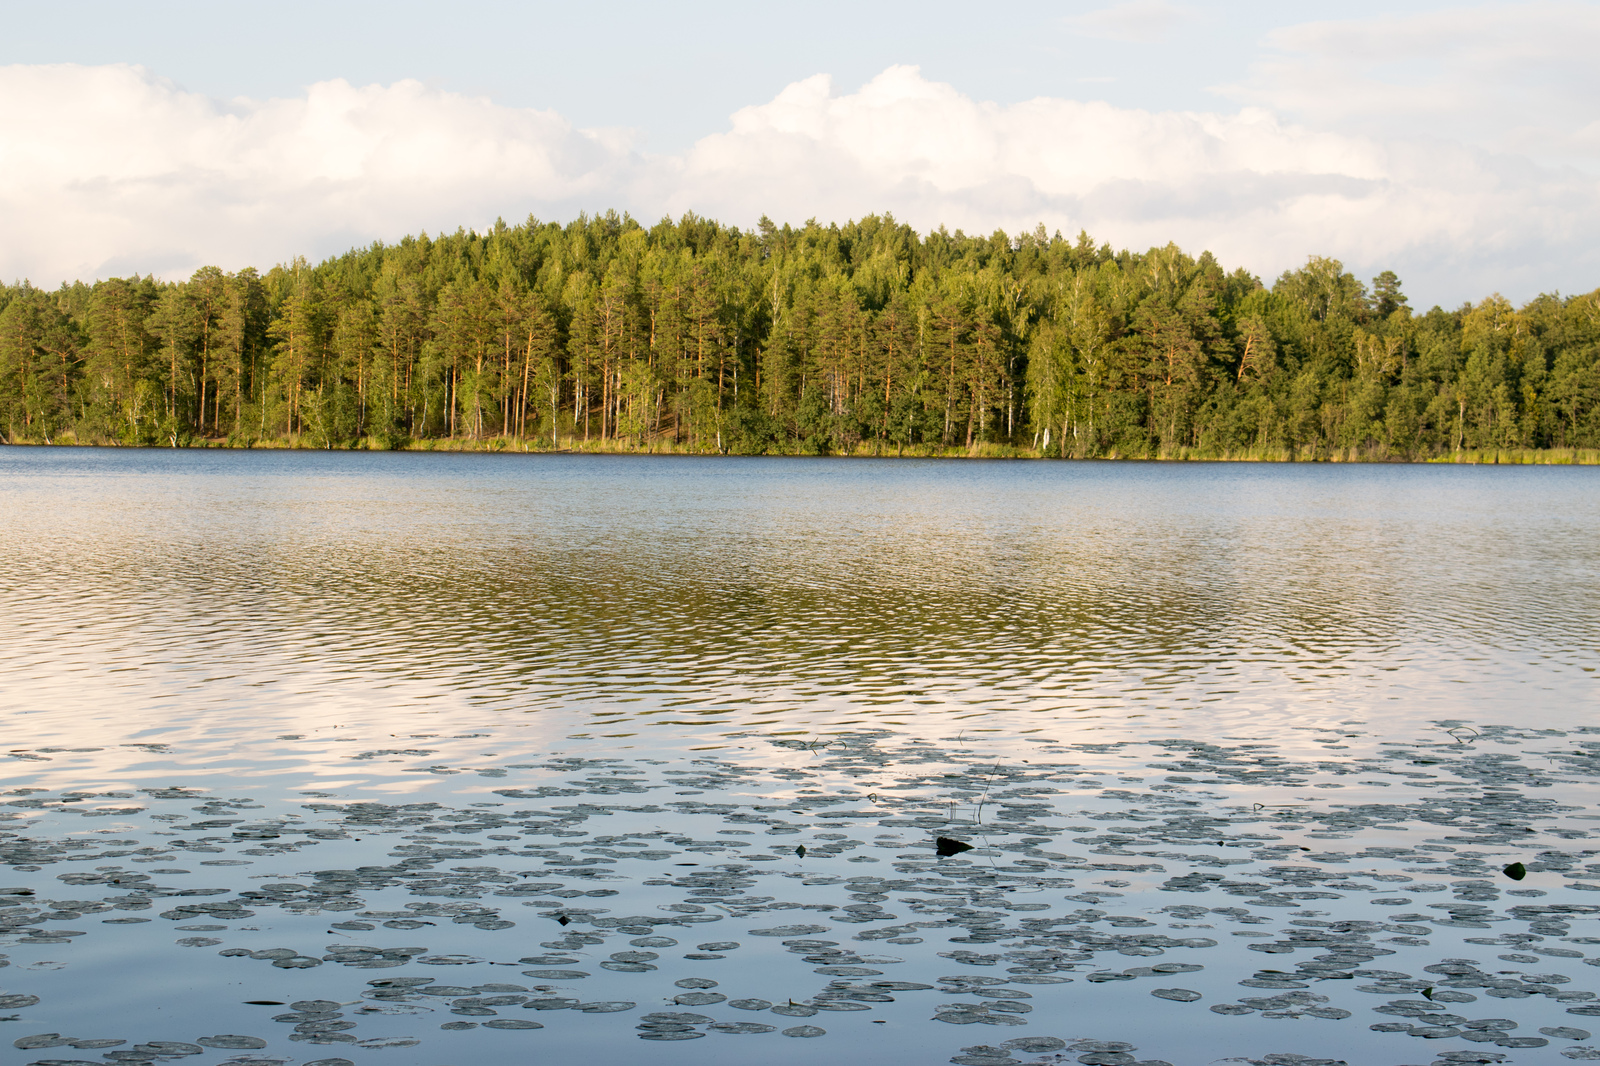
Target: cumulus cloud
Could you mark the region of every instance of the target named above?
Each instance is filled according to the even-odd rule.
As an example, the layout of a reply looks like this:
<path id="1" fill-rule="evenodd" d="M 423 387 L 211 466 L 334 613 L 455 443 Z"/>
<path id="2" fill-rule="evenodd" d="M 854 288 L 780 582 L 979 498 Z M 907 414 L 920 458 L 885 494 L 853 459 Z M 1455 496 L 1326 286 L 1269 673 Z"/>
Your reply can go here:
<path id="1" fill-rule="evenodd" d="M 359 88 L 342 81 L 319 82 L 298 99 L 218 102 L 184 90 L 137 67 L 52 65 L 0 67 L 0 213 L 7 234 L 0 271 L 46 281 L 127 271 L 181 272 L 205 262 L 270 264 L 299 252 L 325 251 L 352 242 L 491 219 L 503 208 L 535 199 L 556 206 L 608 198 L 627 178 L 634 161 L 621 134 L 579 130 L 552 112 L 499 107 L 486 100 L 440 92 L 411 81 Z"/>
<path id="2" fill-rule="evenodd" d="M 1174 241 L 1269 277 L 1315 253 L 1338 256 L 1359 270 L 1398 269 L 1416 300 L 1455 302 L 1499 289 L 1516 298 L 1558 286 L 1569 291 L 1594 287 L 1600 234 L 1600 185 L 1591 177 L 1445 139 L 1381 138 L 1286 121 L 1269 108 L 1250 106 L 1233 113 L 1151 112 L 1048 97 L 1006 106 L 977 101 L 908 67 L 892 67 L 855 92 L 838 92 L 826 75 L 799 81 L 678 155 L 645 156 L 620 133 L 577 129 L 551 112 L 509 108 L 408 82 L 359 88 L 335 80 L 289 100 L 216 102 L 131 67 L 9 67 L 0 73 L 0 226 L 0 274 L 45 282 L 142 270 L 177 277 L 208 261 L 230 268 L 333 253 L 357 243 L 535 213 L 547 218 L 613 206 L 647 220 L 688 210 L 747 226 L 764 213 L 780 221 L 840 220 L 886 210 L 919 227 L 1028 230 L 1036 224 L 1137 248 Z"/>
<path id="3" fill-rule="evenodd" d="M 890 69 L 855 93 L 837 94 L 823 75 L 792 85 L 770 103 L 736 112 L 729 131 L 704 138 L 678 163 L 666 202 L 676 209 L 712 202 L 734 217 L 843 218 L 886 207 L 921 226 L 1026 229 L 1040 221 L 1071 234 L 1081 228 L 1118 245 L 1142 247 L 1174 240 L 1189 250 L 1211 249 L 1229 263 L 1271 276 L 1315 253 L 1336 255 L 1372 273 L 1393 265 L 1428 299 L 1457 300 L 1499 288 L 1514 293 L 1595 285 L 1593 239 L 1600 235 L 1600 184 L 1580 174 L 1545 170 L 1521 160 L 1494 157 L 1451 142 L 1365 138 L 1286 123 L 1265 109 L 1247 108 L 1232 114 L 1139 111 L 1099 103 L 1043 98 L 1008 106 L 977 102 L 906 67 Z"/>

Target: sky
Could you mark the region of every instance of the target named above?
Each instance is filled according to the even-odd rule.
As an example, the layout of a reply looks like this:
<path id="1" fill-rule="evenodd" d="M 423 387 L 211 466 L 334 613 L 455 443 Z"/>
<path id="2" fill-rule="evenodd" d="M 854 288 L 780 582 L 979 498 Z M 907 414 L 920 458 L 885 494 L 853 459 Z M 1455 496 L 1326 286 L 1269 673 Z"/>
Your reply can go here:
<path id="1" fill-rule="evenodd" d="M 920 229 L 1051 230 L 1137 249 L 1174 242 L 1270 280 L 1315 254 L 1337 257 L 1362 279 L 1393 268 L 1417 306 L 1590 291 L 1600 284 L 1600 51 L 1600 4 L 1295 3 L 1021 2 L 606 3 L 282 1 L 273 4 L 0 2 L 0 278 L 47 285 L 141 272 L 177 279 L 208 263 L 230 270 L 327 255 L 404 235 L 617 209 L 647 222 L 691 211 L 732 224 L 834 222 L 886 211 Z"/>

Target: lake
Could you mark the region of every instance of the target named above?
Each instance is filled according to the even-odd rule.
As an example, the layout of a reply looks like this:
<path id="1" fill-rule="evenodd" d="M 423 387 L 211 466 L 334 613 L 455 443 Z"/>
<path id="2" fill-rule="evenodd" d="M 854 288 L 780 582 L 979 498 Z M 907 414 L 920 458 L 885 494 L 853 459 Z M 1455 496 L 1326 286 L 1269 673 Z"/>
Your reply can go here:
<path id="1" fill-rule="evenodd" d="M 1591 845 L 1600 757 L 1600 470 L 1577 467 L 1184 464 L 0 448 L 5 766 L 0 825 L 0 1037 L 26 1053 L 5 1061 L 450 1066 L 640 1056 L 659 1063 L 865 1061 L 890 1063 L 1531 1062 L 1599 1059 L 1600 850 Z"/>

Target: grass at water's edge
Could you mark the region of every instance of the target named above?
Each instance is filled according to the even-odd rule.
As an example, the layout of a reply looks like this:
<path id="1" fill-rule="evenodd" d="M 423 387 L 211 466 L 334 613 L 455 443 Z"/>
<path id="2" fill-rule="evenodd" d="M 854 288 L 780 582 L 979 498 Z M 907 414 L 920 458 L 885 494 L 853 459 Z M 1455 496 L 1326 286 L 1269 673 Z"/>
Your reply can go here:
<path id="1" fill-rule="evenodd" d="M 1387 449 L 1326 449 L 1298 452 L 1281 448 L 1253 448 L 1230 452 L 1198 448 L 1159 449 L 1141 453 L 1113 451 L 1095 456 L 1047 454 L 1031 447 L 992 443 L 977 444 L 970 448 L 917 445 L 901 449 L 867 443 L 848 451 L 836 450 L 824 454 L 840 458 L 946 458 L 1027 459 L 1088 458 L 1112 460 L 1242 462 L 1438 463 L 1477 465 L 1600 465 L 1600 448 L 1539 449 L 1470 449 L 1444 453 L 1410 455 Z M 307 437 L 239 441 L 195 439 L 179 447 L 284 450 L 340 450 L 522 453 L 714 455 L 714 450 L 694 448 L 665 439 L 639 443 L 615 440 L 563 440 L 557 450 L 548 440 L 534 441 L 501 437 L 481 439 L 411 439 L 393 443 L 373 438 L 327 446 Z M 80 441 L 67 434 L 48 441 L 16 438 L 3 443 L 19 446 L 120 446 L 118 442 Z M 791 450 L 760 453 L 777 456 L 809 456 L 817 453 Z"/>

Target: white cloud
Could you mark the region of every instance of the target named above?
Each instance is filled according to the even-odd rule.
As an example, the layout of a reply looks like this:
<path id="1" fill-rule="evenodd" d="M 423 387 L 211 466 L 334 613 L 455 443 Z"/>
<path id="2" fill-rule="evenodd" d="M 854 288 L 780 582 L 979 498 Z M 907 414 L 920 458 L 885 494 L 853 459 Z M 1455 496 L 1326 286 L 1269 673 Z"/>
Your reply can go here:
<path id="1" fill-rule="evenodd" d="M 1061 19 L 1062 25 L 1085 36 L 1134 43 L 1150 43 L 1164 39 L 1176 28 L 1191 18 L 1190 10 L 1159 0 L 1124 0 L 1109 7 Z"/>
<path id="2" fill-rule="evenodd" d="M 1594 4 L 1531 3 L 1461 8 L 1357 20 L 1317 22 L 1278 29 L 1266 37 L 1271 54 L 1255 65 L 1247 81 L 1221 88 L 1232 99 L 1261 105 L 1325 128 L 1357 129 L 1372 135 L 1400 138 L 1426 135 L 1600 171 L 1600 11 Z"/>
<path id="3" fill-rule="evenodd" d="M 219 104 L 130 67 L 0 67 L 0 275 L 40 282 L 150 270 L 176 278 L 209 261 L 228 268 L 336 253 L 353 244 L 537 213 L 548 218 L 614 206 L 647 220 L 688 210 L 745 226 L 765 212 L 780 221 L 841 220 L 885 209 L 922 229 L 943 224 L 976 232 L 1045 226 L 1137 248 L 1174 241 L 1269 277 L 1314 253 L 1334 255 L 1367 274 L 1393 266 L 1417 301 L 1454 303 L 1498 290 L 1523 298 L 1543 289 L 1586 290 L 1596 285 L 1600 231 L 1600 185 L 1591 177 L 1440 140 L 1374 138 L 1291 123 L 1258 106 L 1229 114 L 1142 111 L 1048 97 L 1006 106 L 976 101 L 907 67 L 891 68 L 854 93 L 838 93 L 825 75 L 797 82 L 679 155 L 644 156 L 621 134 L 578 130 L 553 113 L 503 107 L 409 82 L 361 88 L 327 81 L 294 99 Z"/>
<path id="4" fill-rule="evenodd" d="M 530 188 L 546 204 L 610 197 L 633 162 L 624 139 L 611 133 L 575 130 L 555 113 L 499 107 L 487 101 L 431 90 L 416 82 L 356 88 L 340 80 L 315 84 L 297 99 L 222 103 L 189 93 L 136 67 L 51 65 L 0 67 L 0 214 L 7 237 L 0 255 L 0 276 L 28 275 L 39 281 L 130 271 L 182 272 L 204 262 L 269 264 L 300 252 L 328 251 L 331 240 L 358 241 L 491 219 L 505 206 L 527 201 Z"/>
<path id="5" fill-rule="evenodd" d="M 1271 277 L 1314 253 L 1334 255 L 1370 273 L 1394 266 L 1422 299 L 1452 302 L 1500 289 L 1523 296 L 1555 287 L 1588 289 L 1596 284 L 1595 238 L 1600 236 L 1600 182 L 1436 141 L 1383 141 L 1286 124 L 1264 109 L 1248 108 L 1231 115 L 1143 111 L 1060 99 L 1039 99 L 1008 106 L 980 103 L 902 66 L 890 69 L 855 93 L 838 95 L 822 75 L 791 86 L 771 103 L 738 111 L 728 132 L 704 138 L 686 156 L 666 201 L 674 209 L 711 204 L 731 217 L 842 219 L 885 207 L 918 226 L 945 224 L 980 232 L 1031 228 L 1038 221 L 1071 234 L 1083 227 L 1100 239 L 1137 248 L 1174 240 L 1193 252 L 1208 247 L 1225 261 Z"/>

